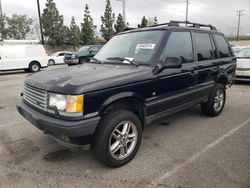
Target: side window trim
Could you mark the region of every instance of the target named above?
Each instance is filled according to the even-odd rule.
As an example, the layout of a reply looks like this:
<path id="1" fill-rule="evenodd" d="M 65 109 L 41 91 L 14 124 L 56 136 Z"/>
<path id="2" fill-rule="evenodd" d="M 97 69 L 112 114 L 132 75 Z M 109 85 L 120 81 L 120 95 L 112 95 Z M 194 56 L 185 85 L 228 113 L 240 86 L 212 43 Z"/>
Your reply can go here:
<path id="1" fill-rule="evenodd" d="M 218 59 L 219 58 L 216 46 L 215 47 L 215 42 L 213 38 L 211 33 L 209 33 L 210 41 L 212 46 L 213 54 L 213 60 L 216 59 Z"/>

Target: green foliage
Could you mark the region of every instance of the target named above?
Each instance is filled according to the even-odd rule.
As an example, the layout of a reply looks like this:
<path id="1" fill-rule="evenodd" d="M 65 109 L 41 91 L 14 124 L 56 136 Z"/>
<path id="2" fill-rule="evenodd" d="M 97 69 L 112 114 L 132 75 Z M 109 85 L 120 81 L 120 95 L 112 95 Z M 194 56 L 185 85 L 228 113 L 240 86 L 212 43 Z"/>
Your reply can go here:
<path id="1" fill-rule="evenodd" d="M 115 32 L 113 28 L 113 26 L 115 18 L 115 14 L 113 12 L 112 14 L 112 9 L 111 5 L 110 0 L 106 0 L 106 6 L 105 11 L 103 16 L 101 16 L 101 22 L 102 20 L 101 28 L 100 33 L 101 31 L 102 36 L 106 41 L 110 40 L 113 36 Z"/>
<path id="2" fill-rule="evenodd" d="M 250 40 L 250 36 L 244 35 L 246 36 L 242 35 L 240 37 L 239 35 L 239 40 Z M 229 36 L 227 37 L 229 41 L 237 41 L 237 36 Z"/>
<path id="3" fill-rule="evenodd" d="M 64 20 L 62 15 L 60 15 L 58 9 L 57 11 L 56 5 L 53 0 L 47 0 L 46 4 L 46 8 L 43 11 L 41 21 L 42 19 L 42 23 L 44 30 L 44 35 L 48 38 L 48 42 L 49 44 L 54 46 L 63 44 L 65 41 L 65 37 L 64 39 L 66 32 L 67 34 L 66 29 L 63 24 Z"/>
<path id="4" fill-rule="evenodd" d="M 80 28 L 76 25 L 75 20 L 75 19 L 73 16 L 71 22 L 70 27 L 68 33 L 68 44 L 72 45 L 74 49 L 77 47 L 79 47 L 80 39 Z"/>
<path id="5" fill-rule="evenodd" d="M 115 33 L 117 33 L 121 32 L 125 29 L 126 25 L 121 14 L 119 14 L 117 18 L 116 24 L 114 25 L 115 31 Z"/>
<path id="6" fill-rule="evenodd" d="M 149 26 L 148 25 L 148 21 L 145 17 L 144 15 L 141 22 L 141 24 L 138 24 L 138 28 L 141 28 Z"/>
<path id="7" fill-rule="evenodd" d="M 157 17 L 154 17 L 154 25 L 157 25 L 158 24 L 158 20 Z"/>
<path id="8" fill-rule="evenodd" d="M 8 34 L 9 38 L 15 39 L 18 40 L 25 39 L 27 34 L 31 31 L 31 27 L 33 20 L 25 15 L 17 15 L 15 14 L 11 16 L 13 17 L 6 17 L 7 22 L 8 26 Z"/>
<path id="9" fill-rule="evenodd" d="M 8 32 L 7 23 L 7 19 L 6 15 L 2 15 L 1 17 L 0 15 L 0 33 L 1 37 L 0 35 L 1 38 L 0 39 L 2 40 L 6 39 L 8 35 L 7 36 Z"/>
<path id="10" fill-rule="evenodd" d="M 81 25 L 81 32 L 83 44 L 93 44 L 94 40 L 96 26 L 94 26 L 92 16 L 91 18 L 90 13 L 88 5 L 86 3 L 84 16 L 83 23 Z"/>

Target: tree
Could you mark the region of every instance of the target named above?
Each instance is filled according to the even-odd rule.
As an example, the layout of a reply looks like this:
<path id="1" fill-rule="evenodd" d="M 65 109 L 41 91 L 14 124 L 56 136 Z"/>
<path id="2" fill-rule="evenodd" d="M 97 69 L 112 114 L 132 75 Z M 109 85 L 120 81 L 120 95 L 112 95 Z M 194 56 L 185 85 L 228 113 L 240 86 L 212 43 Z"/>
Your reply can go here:
<path id="1" fill-rule="evenodd" d="M 13 14 L 11 18 L 8 17 L 6 18 L 8 26 L 8 34 L 10 38 L 16 39 L 18 40 L 25 39 L 27 34 L 31 31 L 31 27 L 33 20 L 25 15 L 19 15 Z"/>
<path id="2" fill-rule="evenodd" d="M 118 33 L 123 31 L 126 26 L 126 25 L 121 14 L 119 14 L 117 18 L 116 24 L 114 25 L 115 31 L 115 33 Z"/>
<path id="3" fill-rule="evenodd" d="M 92 16 L 91 18 L 90 13 L 88 5 L 86 4 L 84 13 L 85 11 L 83 22 L 81 25 L 82 28 L 81 29 L 82 40 L 84 44 L 93 44 L 94 40 L 94 38 L 96 26 L 94 26 Z"/>
<path id="4" fill-rule="evenodd" d="M 110 40 L 113 36 L 115 32 L 114 31 L 113 26 L 115 18 L 115 14 L 113 12 L 112 14 L 112 9 L 111 5 L 110 0 L 106 0 L 106 6 L 105 11 L 103 16 L 101 16 L 101 22 L 102 20 L 101 28 L 100 33 L 101 31 L 102 36 L 106 41 Z"/>
<path id="5" fill-rule="evenodd" d="M 147 27 L 148 23 L 148 21 L 145 17 L 144 15 L 141 22 L 141 24 L 138 24 L 138 28 L 140 28 Z"/>
<path id="6" fill-rule="evenodd" d="M 42 19 L 42 23 L 44 30 L 44 35 L 48 38 L 48 42 L 49 44 L 54 46 L 57 45 L 61 45 L 65 41 L 64 36 L 65 38 L 65 28 L 63 24 L 64 20 L 62 15 L 60 15 L 55 3 L 54 4 L 53 0 L 47 0 L 46 4 L 46 8 L 43 11 L 41 21 Z"/>
<path id="7" fill-rule="evenodd" d="M 8 35 L 6 34 L 8 34 L 7 23 L 7 19 L 6 15 L 2 15 L 1 17 L 0 15 L 0 32 L 1 38 L 0 39 L 2 40 L 6 39 Z"/>
<path id="8" fill-rule="evenodd" d="M 72 18 L 69 30 L 68 44 L 72 45 L 75 51 L 75 48 L 79 46 L 80 40 L 80 28 L 78 26 L 77 24 L 76 26 L 75 19 L 73 16 Z"/>
<path id="9" fill-rule="evenodd" d="M 158 18 L 156 17 L 154 17 L 154 25 L 157 25 L 158 23 Z"/>

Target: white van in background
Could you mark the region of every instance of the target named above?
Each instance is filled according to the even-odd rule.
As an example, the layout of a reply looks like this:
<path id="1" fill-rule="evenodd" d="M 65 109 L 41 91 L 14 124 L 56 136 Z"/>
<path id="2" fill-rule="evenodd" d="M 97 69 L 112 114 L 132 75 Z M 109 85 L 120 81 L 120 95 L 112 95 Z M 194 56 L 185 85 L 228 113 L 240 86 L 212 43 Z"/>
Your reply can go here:
<path id="1" fill-rule="evenodd" d="M 27 70 L 31 72 L 36 72 L 40 70 L 40 68 L 47 67 L 48 59 L 46 52 L 43 46 L 44 45 L 39 44 L 39 41 L 33 40 L 4 40 L 4 41 L 0 43 L 0 71 L 9 70 L 15 70 L 22 69 Z"/>

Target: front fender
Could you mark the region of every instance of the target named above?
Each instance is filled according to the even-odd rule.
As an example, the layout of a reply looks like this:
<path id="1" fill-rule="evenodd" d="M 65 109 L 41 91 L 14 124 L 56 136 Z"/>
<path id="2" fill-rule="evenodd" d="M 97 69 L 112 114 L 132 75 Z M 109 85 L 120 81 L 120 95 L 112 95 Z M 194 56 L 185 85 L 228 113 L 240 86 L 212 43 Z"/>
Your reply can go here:
<path id="1" fill-rule="evenodd" d="M 119 93 L 112 96 L 106 99 L 101 106 L 99 110 L 99 112 L 100 112 L 107 107 L 115 102 L 120 101 L 118 100 L 130 99 L 134 99 L 139 101 L 143 103 L 143 99 L 142 98 L 138 93 L 130 92 L 121 92 L 123 93 Z"/>

